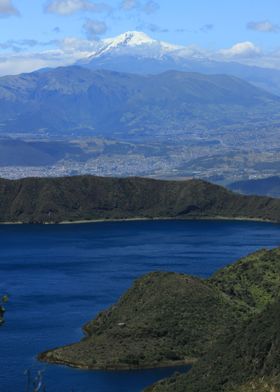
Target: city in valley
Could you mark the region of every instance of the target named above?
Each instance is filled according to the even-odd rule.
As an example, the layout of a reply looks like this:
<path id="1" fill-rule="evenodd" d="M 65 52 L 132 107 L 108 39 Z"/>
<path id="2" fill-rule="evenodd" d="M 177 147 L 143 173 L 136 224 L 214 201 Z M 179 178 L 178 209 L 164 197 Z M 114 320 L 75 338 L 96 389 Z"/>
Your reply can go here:
<path id="1" fill-rule="evenodd" d="M 17 135 L 13 138 L 4 138 L 0 140 L 0 153 L 4 148 L 6 153 L 0 156 L 0 177 L 14 179 L 29 177 L 53 177 L 89 174 L 99 176 L 141 176 L 166 179 L 193 178 L 201 178 L 223 184 L 245 179 L 258 179 L 278 175 L 280 164 L 280 142 L 277 136 L 278 128 L 259 128 L 248 130 L 230 129 L 224 132 L 224 130 L 202 131 L 197 130 L 192 133 L 166 137 L 158 141 L 148 138 L 143 141 L 122 141 L 93 137 L 71 139 L 54 137 L 50 138 L 41 137 L 36 139 L 30 135 Z M 11 148 L 19 152 L 11 156 L 8 152 Z"/>

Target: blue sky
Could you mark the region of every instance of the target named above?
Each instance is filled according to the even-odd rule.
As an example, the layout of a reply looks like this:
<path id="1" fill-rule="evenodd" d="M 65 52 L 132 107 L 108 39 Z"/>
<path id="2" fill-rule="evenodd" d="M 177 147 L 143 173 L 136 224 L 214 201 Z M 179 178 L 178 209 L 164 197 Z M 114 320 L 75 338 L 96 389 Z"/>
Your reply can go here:
<path id="1" fill-rule="evenodd" d="M 70 58 L 79 45 L 89 44 L 87 49 L 83 50 L 83 54 L 90 51 L 90 44 L 97 40 L 117 35 L 129 30 L 142 30 L 154 38 L 185 46 L 194 45 L 210 53 L 229 56 L 233 54 L 236 61 L 241 52 L 241 61 L 252 62 L 267 66 L 271 65 L 279 67 L 278 60 L 280 49 L 280 25 L 279 0 L 238 0 L 232 1 L 208 0 L 106 0 L 97 2 L 90 0 L 0 0 L 0 22 L 1 26 L 0 45 L 0 74 L 5 74 L 9 69 L 12 74 L 22 70 L 30 70 L 48 64 L 48 51 L 52 59 L 56 56 L 61 62 L 65 51 L 65 62 L 70 62 Z M 22 69 L 19 62 L 22 58 Z M 236 48 L 230 53 L 231 47 Z M 63 42 L 67 42 L 66 49 Z M 69 48 L 72 41 L 73 47 Z"/>

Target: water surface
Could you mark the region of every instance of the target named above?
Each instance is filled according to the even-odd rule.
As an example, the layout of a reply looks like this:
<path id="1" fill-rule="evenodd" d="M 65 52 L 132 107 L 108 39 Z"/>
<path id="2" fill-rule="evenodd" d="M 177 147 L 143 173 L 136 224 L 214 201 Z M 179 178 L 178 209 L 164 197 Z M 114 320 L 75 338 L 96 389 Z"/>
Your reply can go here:
<path id="1" fill-rule="evenodd" d="M 0 392 L 24 392 L 25 378 L 23 374 L 26 369 L 44 369 L 47 392 L 139 392 L 146 386 L 173 373 L 175 369 L 162 369 L 131 372 L 88 372 L 64 367 L 41 364 L 36 361 L 36 353 L 62 345 L 77 341 L 82 337 L 81 326 L 103 309 L 114 303 L 131 284 L 134 279 L 150 271 L 176 271 L 206 277 L 218 269 L 246 254 L 263 247 L 272 247 L 280 245 L 280 225 L 256 222 L 218 221 L 141 221 L 137 222 L 119 222 L 73 225 L 38 225 L 20 226 L 0 225 L 0 293 L 9 293 L 11 297 L 6 316 L 6 324 L 0 328 Z"/>

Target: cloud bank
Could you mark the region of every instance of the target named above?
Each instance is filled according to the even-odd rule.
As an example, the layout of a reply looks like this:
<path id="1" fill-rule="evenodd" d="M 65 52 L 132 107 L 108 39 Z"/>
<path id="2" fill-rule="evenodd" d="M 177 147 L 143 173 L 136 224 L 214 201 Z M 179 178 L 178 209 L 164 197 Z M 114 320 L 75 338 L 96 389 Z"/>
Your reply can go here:
<path id="1" fill-rule="evenodd" d="M 0 42 L 0 48 L 3 52 L 0 56 L 0 75 L 15 74 L 23 72 L 30 72 L 43 67 L 54 67 L 74 64 L 78 60 L 90 56 L 95 52 L 100 50 L 105 43 L 99 37 L 107 31 L 107 23 L 89 18 L 85 20 L 83 28 L 88 39 L 83 39 L 72 37 L 43 42 L 32 40 L 23 39 L 18 41 L 13 40 Z M 174 55 L 178 58 L 197 59 L 195 60 L 233 61 L 243 64 L 280 69 L 280 50 L 268 51 L 264 51 L 259 47 L 250 41 L 245 41 L 236 43 L 230 47 L 217 50 L 210 51 L 195 45 L 189 45 L 185 47 L 178 47 L 178 51 Z M 158 26 L 151 26 L 152 29 L 157 30 Z"/>
<path id="2" fill-rule="evenodd" d="M 230 48 L 220 50 L 219 53 L 226 58 L 236 58 L 238 59 L 255 57 L 260 55 L 261 53 L 261 49 L 249 41 L 247 41 L 243 42 L 237 43 Z"/>
<path id="3" fill-rule="evenodd" d="M 280 27 L 278 24 L 274 24 L 268 21 L 262 21 L 258 22 L 254 21 L 252 21 L 247 24 L 247 28 L 250 30 L 252 30 L 265 33 L 276 33 L 280 31 Z"/>
<path id="4" fill-rule="evenodd" d="M 88 39 L 98 39 L 99 36 L 105 33 L 106 33 L 107 29 L 108 29 L 106 23 L 102 21 L 90 19 L 87 19 L 84 24 L 83 27 L 84 30 Z"/>
<path id="5" fill-rule="evenodd" d="M 145 2 L 143 2 L 136 0 L 122 0 L 120 7 L 121 10 L 127 12 L 135 10 L 136 11 L 142 12 L 148 15 L 152 14 L 159 10 L 160 6 L 157 2 L 153 0 L 149 0 Z"/>
<path id="6" fill-rule="evenodd" d="M 63 16 L 71 15 L 75 13 L 83 11 L 90 12 L 104 12 L 110 9 L 109 5 L 105 3 L 98 3 L 92 2 L 88 0 L 50 0 L 45 6 L 45 12 L 57 14 Z"/>
<path id="7" fill-rule="evenodd" d="M 16 16 L 20 15 L 20 13 L 18 9 L 14 6 L 12 0 L 0 0 L 0 17 Z"/>

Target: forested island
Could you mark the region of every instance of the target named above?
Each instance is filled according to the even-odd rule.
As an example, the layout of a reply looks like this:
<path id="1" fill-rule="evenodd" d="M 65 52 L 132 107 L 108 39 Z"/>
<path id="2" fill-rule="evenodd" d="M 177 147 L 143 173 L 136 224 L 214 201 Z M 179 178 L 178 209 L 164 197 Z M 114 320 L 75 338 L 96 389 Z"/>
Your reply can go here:
<path id="1" fill-rule="evenodd" d="M 192 364 L 193 368 L 188 374 L 174 377 L 153 386 L 147 391 L 158 392 L 188 391 L 197 392 L 278 391 L 279 383 L 279 352 L 280 326 L 279 307 L 280 285 L 280 248 L 271 250 L 260 250 L 217 272 L 210 279 L 202 279 L 182 274 L 155 272 L 138 279 L 133 286 L 119 301 L 116 305 L 101 313 L 84 327 L 86 336 L 81 342 L 53 350 L 40 354 L 39 359 L 43 361 L 88 369 L 107 369 L 115 370 L 148 368 L 186 364 Z"/>
<path id="2" fill-rule="evenodd" d="M 49 178 L 30 178 L 18 180 L 12 180 L 0 179 L 0 223 L 57 223 L 102 220 L 157 219 L 200 219 L 204 218 L 227 219 L 247 219 L 280 222 L 280 200 L 267 197 L 248 196 L 236 194 L 221 187 L 201 180 L 171 181 L 155 180 L 135 177 L 129 178 L 117 178 L 86 176 L 79 176 L 75 177 Z"/>

